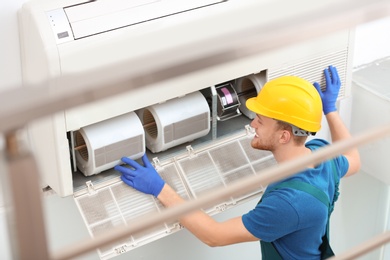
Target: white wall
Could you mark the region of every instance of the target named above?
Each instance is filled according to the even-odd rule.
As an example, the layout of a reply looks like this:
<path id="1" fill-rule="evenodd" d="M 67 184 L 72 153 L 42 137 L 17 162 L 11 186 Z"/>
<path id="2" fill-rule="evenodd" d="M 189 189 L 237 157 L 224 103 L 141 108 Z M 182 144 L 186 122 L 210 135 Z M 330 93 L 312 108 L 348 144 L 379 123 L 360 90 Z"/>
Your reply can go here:
<path id="1" fill-rule="evenodd" d="M 373 21 L 369 23 L 363 24 L 357 27 L 355 36 L 354 65 L 355 68 L 359 68 L 364 65 L 374 61 L 379 60 L 386 57 L 390 57 L 390 34 L 388 33 L 390 30 L 390 17 L 386 17 L 378 20 Z"/>
<path id="2" fill-rule="evenodd" d="M 355 205 L 349 213 L 349 218 L 344 216 L 344 221 L 348 222 L 350 230 L 355 229 L 359 226 L 361 231 L 358 236 L 349 239 L 349 244 L 353 246 L 361 243 L 372 237 L 390 229 L 390 187 L 369 174 L 363 172 L 345 186 L 345 190 L 358 195 L 354 199 L 348 198 L 344 201 L 345 205 Z M 390 29 L 390 17 L 386 17 L 360 26 L 357 29 L 355 46 L 354 65 L 355 69 L 362 69 L 368 64 L 375 62 L 379 62 L 390 57 L 390 35 L 387 33 Z M 365 259 L 376 259 L 380 256 L 384 259 L 390 259 L 390 244 L 388 244 L 381 250 L 377 250 L 377 256 L 374 251 L 371 255 L 367 255 Z M 362 215 L 362 208 L 367 209 L 367 214 Z M 352 129 L 352 131 L 359 132 L 359 129 Z M 359 222 L 355 222 L 354 219 L 359 219 Z M 354 116 L 359 118 L 359 115 Z"/>
<path id="3" fill-rule="evenodd" d="M 340 198 L 336 206 L 331 222 L 331 239 L 333 247 L 336 253 L 358 245 L 379 234 L 390 228 L 389 207 L 390 187 L 369 174 L 362 171 L 360 173 L 349 178 L 344 179 L 341 183 L 341 193 Z M 385 18 L 361 25 L 356 28 L 354 56 L 354 71 L 361 69 L 370 64 L 390 57 L 390 35 L 387 33 L 390 29 L 390 17 Z M 388 245 L 384 248 L 380 248 L 360 258 L 360 260 L 383 259 L 390 259 L 390 246 Z M 352 98 L 342 101 L 342 111 L 344 110 L 343 118 L 349 124 L 352 117 L 360 115 L 354 115 L 351 109 L 352 105 Z M 350 129 L 354 133 L 360 133 L 359 129 Z M 352 236 L 347 234 L 355 234 Z"/>
<path id="4" fill-rule="evenodd" d="M 135 259 L 211 259 L 216 259 L 221 257 L 225 259 L 236 259 L 240 258 L 251 259 L 259 259 L 259 251 L 258 244 L 239 245 L 226 248 L 210 249 L 200 243 L 184 230 L 180 232 L 125 255 L 122 259 L 131 257 Z M 21 71 L 17 16 L 17 11 L 26 0 L 1 0 L 0 5 L 0 31 L 2 35 L 0 43 L 0 92 L 21 85 Z M 88 236 L 86 229 L 82 224 L 81 218 L 75 210 L 75 205 L 71 198 L 62 199 L 55 196 L 44 198 L 44 204 L 48 236 L 50 240 L 50 248 L 54 249 Z M 390 37 L 388 33 L 390 29 L 390 17 L 372 23 L 359 26 L 356 31 L 355 68 L 390 55 Z M 4 204 L 0 195 L 0 259 L 11 259 L 7 234 L 5 216 L 3 208 Z M 254 205 L 255 200 L 224 214 L 217 217 L 222 218 L 243 213 Z M 97 259 L 96 253 L 92 252 L 82 259 Z M 338 233 L 343 230 L 339 228 L 332 232 Z"/>
<path id="5" fill-rule="evenodd" d="M 1 55 L 0 64 L 0 91 L 13 87 L 20 86 L 22 81 L 21 74 L 21 67 L 19 45 L 18 27 L 17 18 L 17 11 L 26 0 L 5 0 L 0 2 L 0 30 L 2 34 L 2 39 L 0 42 L 0 51 Z"/>

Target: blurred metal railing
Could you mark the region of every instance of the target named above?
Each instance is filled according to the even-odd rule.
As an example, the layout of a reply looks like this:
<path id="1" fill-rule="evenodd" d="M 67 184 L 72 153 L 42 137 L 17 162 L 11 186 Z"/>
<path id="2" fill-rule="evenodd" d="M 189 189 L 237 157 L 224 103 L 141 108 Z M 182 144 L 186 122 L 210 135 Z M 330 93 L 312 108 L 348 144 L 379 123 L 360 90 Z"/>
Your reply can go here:
<path id="1" fill-rule="evenodd" d="M 141 220 L 131 227 L 119 228 L 101 236 L 76 243 L 55 252 L 49 253 L 44 230 L 45 228 L 41 211 L 42 207 L 37 183 L 38 175 L 32 156 L 20 149 L 17 142 L 13 142 L 16 130 L 23 128 L 29 121 L 66 109 L 105 98 L 131 90 L 128 85 L 133 89 L 220 64 L 234 61 L 238 59 L 306 40 L 342 29 L 346 29 L 390 14 L 390 0 L 357 0 L 329 1 L 329 5 L 315 8 L 316 3 L 308 0 L 296 1 L 296 14 L 286 19 L 243 31 L 237 34 L 229 35 L 193 46 L 185 46 L 181 49 L 175 49 L 168 53 L 157 53 L 150 57 L 145 57 L 146 61 L 153 59 L 163 61 L 154 66 L 144 67 L 128 74 L 126 78 L 115 78 L 115 74 L 110 78 L 103 79 L 98 76 L 105 70 L 87 72 L 82 75 L 74 75 L 70 78 L 59 78 L 55 93 L 48 91 L 49 87 L 42 84 L 42 86 L 17 88 L 0 94 L 0 132 L 5 134 L 7 141 L 7 153 L 5 157 L 13 202 L 15 230 L 15 257 L 21 259 L 69 259 L 80 255 L 106 244 L 120 239 L 161 222 L 174 219 L 183 214 L 199 208 L 209 206 L 219 200 L 251 189 L 260 184 L 264 185 L 297 172 L 309 164 L 317 163 L 337 155 L 349 149 L 383 137 L 390 133 L 390 124 L 322 149 L 309 156 L 268 169 L 259 175 L 239 182 L 227 189 L 219 190 L 174 208 L 168 209 L 158 216 Z M 365 250 L 360 250 L 359 254 L 388 242 L 388 234 L 366 244 Z M 299 6 L 312 5 L 314 11 L 304 16 L 299 12 Z M 202 50 L 197 57 L 188 58 L 186 54 L 194 49 Z M 168 57 L 183 54 L 183 59 L 171 64 Z M 347 253 L 340 256 L 344 259 L 357 256 L 357 254 Z M 283 1 L 275 1 L 274 5 L 283 6 Z M 218 46 L 221 48 L 211 50 L 208 46 Z M 121 70 L 121 64 L 117 64 L 117 69 Z M 139 61 L 134 61 L 135 69 Z M 88 79 L 89 84 L 81 84 Z M 127 82 L 127 87 L 119 83 Z"/>
<path id="2" fill-rule="evenodd" d="M 387 231 L 374 237 L 350 249 L 349 250 L 329 259 L 330 260 L 338 260 L 351 259 L 355 259 L 366 254 L 375 249 L 385 244 L 390 242 L 390 231 Z"/>

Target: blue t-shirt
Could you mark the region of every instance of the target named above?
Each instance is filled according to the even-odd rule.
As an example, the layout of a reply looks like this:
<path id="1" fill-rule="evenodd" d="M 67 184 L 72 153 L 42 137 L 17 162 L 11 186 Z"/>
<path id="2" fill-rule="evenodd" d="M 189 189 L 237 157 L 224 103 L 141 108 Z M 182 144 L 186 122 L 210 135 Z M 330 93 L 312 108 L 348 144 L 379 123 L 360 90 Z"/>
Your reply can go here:
<path id="1" fill-rule="evenodd" d="M 282 188 L 273 191 L 262 197 L 262 201 L 253 210 L 242 216 L 243 223 L 247 230 L 256 237 L 266 242 L 272 242 L 283 259 L 319 259 L 320 254 L 319 247 L 322 242 L 322 238 L 326 230 L 328 211 L 327 207 L 317 199 L 311 195 L 305 192 L 289 188 Z M 325 192 L 328 196 L 331 203 L 333 201 L 334 189 L 335 186 L 333 174 L 332 165 L 330 161 L 326 161 L 313 168 L 308 168 L 282 181 L 275 183 L 269 185 L 266 191 L 283 181 L 298 180 L 309 183 Z M 334 159 L 337 170 L 337 174 L 338 178 L 342 178 L 346 173 L 349 167 L 349 163 L 345 157 L 341 155 Z M 329 144 L 325 140 L 315 139 L 306 143 L 306 147 L 313 150 Z"/>

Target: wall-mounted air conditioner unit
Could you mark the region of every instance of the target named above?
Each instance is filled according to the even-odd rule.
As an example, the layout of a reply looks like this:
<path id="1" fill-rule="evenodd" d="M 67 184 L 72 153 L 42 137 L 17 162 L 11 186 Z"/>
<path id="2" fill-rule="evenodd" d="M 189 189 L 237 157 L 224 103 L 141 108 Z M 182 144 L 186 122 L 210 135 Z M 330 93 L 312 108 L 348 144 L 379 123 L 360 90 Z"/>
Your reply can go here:
<path id="1" fill-rule="evenodd" d="M 250 145 L 252 133 L 248 126 L 253 116 L 245 107 L 245 100 L 259 92 L 267 80 L 283 75 L 297 75 L 324 86 L 323 69 L 330 65 L 337 66 L 342 82 L 341 97 L 349 95 L 351 71 L 351 43 L 354 35 L 349 30 L 340 32 L 249 57 L 245 57 L 140 88 L 132 89 L 129 81 L 129 92 L 97 102 L 73 108 L 33 122 L 27 127 L 30 141 L 40 169 L 42 181 L 60 196 L 74 196 L 92 237 L 117 225 L 130 224 L 133 218 L 144 214 L 157 213 L 163 208 L 153 196 L 141 194 L 123 184 L 113 166 L 119 162 L 121 156 L 128 156 L 134 159 L 140 158 L 145 151 L 161 175 L 184 197 L 190 199 L 218 187 L 228 187 L 230 183 L 245 176 L 255 174 L 276 163 L 269 152 L 253 150 Z M 23 78 L 26 85 L 49 84 L 51 91 L 56 91 L 56 78 L 66 76 L 70 83 L 73 75 L 105 68 L 102 77 L 111 78 L 115 75 L 123 78 L 137 67 L 134 62 L 148 56 L 149 64 L 160 62 L 153 59 L 153 54 L 171 50 L 188 48 L 186 55 L 198 52 L 192 46 L 202 48 L 214 37 L 264 24 L 291 14 L 289 9 L 278 9 L 278 16 L 266 11 L 269 4 L 264 1 L 264 11 L 259 0 L 229 1 L 206 0 L 196 1 L 162 0 L 100 0 L 96 1 L 58 0 L 32 0 L 24 5 L 20 13 L 20 25 L 23 71 Z M 132 236 L 118 244 L 99 249 L 101 258 L 109 258 L 170 233 L 180 227 L 177 223 L 165 223 L 154 230 Z M 228 200 L 205 210 L 212 215 L 261 193 L 264 187 L 260 185 L 256 191 Z M 208 48 L 216 50 L 225 42 L 221 42 Z M 165 57 L 174 62 L 177 56 Z M 310 10 L 301 9 L 302 15 Z"/>

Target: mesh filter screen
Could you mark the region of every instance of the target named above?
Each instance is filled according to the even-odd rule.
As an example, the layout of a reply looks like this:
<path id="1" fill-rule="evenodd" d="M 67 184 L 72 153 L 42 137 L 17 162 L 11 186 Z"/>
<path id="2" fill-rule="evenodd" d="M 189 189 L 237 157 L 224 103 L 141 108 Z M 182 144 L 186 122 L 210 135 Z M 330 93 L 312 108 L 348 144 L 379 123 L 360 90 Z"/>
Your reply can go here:
<path id="1" fill-rule="evenodd" d="M 116 218 L 108 219 L 106 221 L 90 226 L 90 232 L 91 232 L 93 236 L 97 236 L 105 232 L 118 226 L 123 225 L 123 219 L 119 217 L 114 217 Z M 132 237 L 129 237 L 129 238 L 121 240 L 118 242 L 113 243 L 105 246 L 98 249 L 99 253 L 102 255 L 109 253 L 113 250 L 119 245 L 117 244 L 132 244 L 133 242 Z"/>
<path id="2" fill-rule="evenodd" d="M 210 154 L 219 172 L 225 172 L 233 170 L 238 168 L 244 165 L 248 165 L 249 162 L 238 142 L 233 142 L 220 147 L 210 150 Z"/>
<path id="3" fill-rule="evenodd" d="M 256 173 L 258 173 L 265 169 L 277 164 L 273 157 L 270 157 L 270 158 L 266 160 L 262 160 L 258 162 L 253 164 L 253 167 Z"/>
<path id="4" fill-rule="evenodd" d="M 81 197 L 78 200 L 81 209 L 84 213 L 85 218 L 88 224 L 91 225 L 103 220 L 111 218 L 118 215 L 119 213 L 118 209 L 116 205 L 115 201 L 110 192 L 109 189 L 105 189 L 91 196 L 87 196 Z"/>
<path id="5" fill-rule="evenodd" d="M 76 198 L 76 201 L 81 211 L 88 228 L 93 237 L 110 230 L 117 226 L 122 225 L 131 226 L 136 218 L 153 214 L 158 214 L 162 208 L 162 204 L 157 204 L 153 196 L 141 193 L 131 188 L 121 181 L 102 189 L 97 190 L 96 194 L 86 194 Z M 130 248 L 143 243 L 151 237 L 160 237 L 168 231 L 167 227 L 164 223 L 155 227 L 132 235 L 128 238 L 116 243 L 99 249 L 100 256 L 104 259 L 111 258 L 106 256 L 111 255 L 117 251 L 120 245 Z"/>
<path id="6" fill-rule="evenodd" d="M 165 181 L 165 182 L 169 184 L 181 197 L 185 199 L 189 199 L 190 198 L 186 188 L 181 179 L 178 171 L 175 165 L 174 164 L 170 164 L 159 170 L 160 177 L 161 176 Z"/>
<path id="7" fill-rule="evenodd" d="M 136 218 L 152 214 L 158 214 L 159 210 L 159 206 L 155 202 L 154 198 L 151 196 L 147 196 L 134 190 L 135 189 L 130 189 L 127 185 L 123 184 L 119 184 L 112 187 L 111 189 L 114 195 L 117 200 L 118 206 L 123 215 L 127 225 L 131 226 Z M 150 229 L 132 235 L 134 239 L 135 243 L 139 240 L 146 238 L 155 234 L 166 232 L 166 228 L 164 224 L 162 224 Z"/>
<path id="8" fill-rule="evenodd" d="M 224 185 L 221 177 L 215 167 L 210 155 L 206 152 L 199 154 L 193 158 L 189 158 L 179 161 L 183 173 L 193 194 L 196 196 L 198 196 L 206 192 Z"/>

